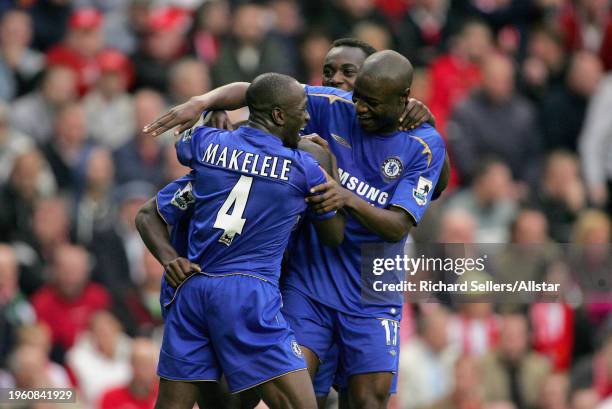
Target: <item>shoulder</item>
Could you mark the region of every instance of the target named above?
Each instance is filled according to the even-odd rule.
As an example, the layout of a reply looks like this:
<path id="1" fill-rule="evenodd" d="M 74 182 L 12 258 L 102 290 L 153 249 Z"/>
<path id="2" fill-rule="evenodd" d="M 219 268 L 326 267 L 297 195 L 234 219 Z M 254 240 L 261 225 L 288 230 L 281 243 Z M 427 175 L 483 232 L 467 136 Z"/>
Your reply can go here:
<path id="1" fill-rule="evenodd" d="M 445 149 L 445 142 L 443 138 L 437 130 L 429 124 L 425 123 L 415 129 L 405 132 L 406 136 L 411 142 L 411 149 L 418 149 L 422 146 L 424 150 L 434 151 L 433 150 Z"/>
<path id="2" fill-rule="evenodd" d="M 302 148 L 300 145 L 300 149 L 296 149 L 292 150 L 293 156 L 298 163 L 305 168 L 318 167 L 319 165 L 319 161 L 313 152 L 317 149 L 315 147 L 313 151 L 302 150 Z M 322 154 L 324 154 L 324 152 L 321 148 Z M 311 148 L 313 147 L 308 146 Z"/>
<path id="3" fill-rule="evenodd" d="M 323 149 L 320 145 L 302 137 L 298 145 L 298 152 L 301 151 L 308 154 L 316 160 L 320 162 L 325 159 L 328 155 L 325 149 Z"/>
<path id="4" fill-rule="evenodd" d="M 330 87 L 305 85 L 304 88 L 306 93 L 309 98 L 322 98 L 327 100 L 330 104 L 339 103 L 346 104 L 352 106 L 354 105 L 352 99 L 352 92 L 350 92 Z"/>

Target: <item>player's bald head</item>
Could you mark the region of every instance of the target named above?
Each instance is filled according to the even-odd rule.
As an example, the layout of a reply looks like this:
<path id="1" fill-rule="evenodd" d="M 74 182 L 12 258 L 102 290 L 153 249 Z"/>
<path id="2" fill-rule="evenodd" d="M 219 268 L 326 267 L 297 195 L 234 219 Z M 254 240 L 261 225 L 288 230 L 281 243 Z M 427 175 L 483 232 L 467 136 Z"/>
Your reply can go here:
<path id="1" fill-rule="evenodd" d="M 370 55 L 365 61 L 358 76 L 357 80 L 375 81 L 377 83 L 384 84 L 385 88 L 394 93 L 403 93 L 411 87 L 413 75 L 413 66 L 407 58 L 396 52 L 391 50 L 383 50 Z"/>
<path id="2" fill-rule="evenodd" d="M 253 113 L 261 113 L 270 111 L 273 107 L 286 107 L 298 104 L 304 96 L 304 91 L 302 86 L 293 78 L 286 75 L 275 73 L 267 73 L 256 77 L 248 88 L 246 94 L 246 100 L 249 110 Z"/>

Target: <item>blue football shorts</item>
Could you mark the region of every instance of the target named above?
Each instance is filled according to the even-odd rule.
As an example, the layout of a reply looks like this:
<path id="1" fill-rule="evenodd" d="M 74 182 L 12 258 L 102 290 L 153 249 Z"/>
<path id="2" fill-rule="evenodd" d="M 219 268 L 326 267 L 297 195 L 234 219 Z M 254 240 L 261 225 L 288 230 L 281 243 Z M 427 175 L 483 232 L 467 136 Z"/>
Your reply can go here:
<path id="1" fill-rule="evenodd" d="M 230 392 L 235 393 L 248 389 L 288 373 L 306 369 L 306 364 L 293 332 L 281 312 L 282 301 L 279 290 L 275 285 L 251 275 L 235 273 L 223 275 L 192 274 L 179 288 L 164 314 L 166 319 L 157 373 L 162 379 L 184 381 L 218 381 L 222 373 L 226 377 Z"/>

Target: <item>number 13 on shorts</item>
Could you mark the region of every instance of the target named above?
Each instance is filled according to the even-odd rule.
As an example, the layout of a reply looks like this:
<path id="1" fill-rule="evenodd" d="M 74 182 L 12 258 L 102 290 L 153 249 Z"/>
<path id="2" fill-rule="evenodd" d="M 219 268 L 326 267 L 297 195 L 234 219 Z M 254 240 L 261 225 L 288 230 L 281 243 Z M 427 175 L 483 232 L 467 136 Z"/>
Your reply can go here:
<path id="1" fill-rule="evenodd" d="M 381 324 L 385 331 L 386 345 L 397 346 L 399 323 L 398 321 L 386 319 L 381 319 Z"/>

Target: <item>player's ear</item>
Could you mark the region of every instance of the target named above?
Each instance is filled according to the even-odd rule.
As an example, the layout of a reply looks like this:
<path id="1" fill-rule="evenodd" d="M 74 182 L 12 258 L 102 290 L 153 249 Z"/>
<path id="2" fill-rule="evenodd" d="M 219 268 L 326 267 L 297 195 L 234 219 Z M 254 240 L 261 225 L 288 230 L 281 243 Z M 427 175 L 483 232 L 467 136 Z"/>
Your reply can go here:
<path id="1" fill-rule="evenodd" d="M 272 119 L 275 125 L 280 126 L 284 125 L 285 123 L 285 114 L 282 109 L 278 108 L 280 107 L 276 107 L 272 109 L 271 114 Z"/>
<path id="2" fill-rule="evenodd" d="M 405 89 L 402 95 L 402 97 L 404 100 L 405 104 L 407 104 L 409 100 L 410 96 L 411 88 L 409 87 Z"/>

